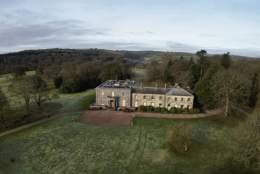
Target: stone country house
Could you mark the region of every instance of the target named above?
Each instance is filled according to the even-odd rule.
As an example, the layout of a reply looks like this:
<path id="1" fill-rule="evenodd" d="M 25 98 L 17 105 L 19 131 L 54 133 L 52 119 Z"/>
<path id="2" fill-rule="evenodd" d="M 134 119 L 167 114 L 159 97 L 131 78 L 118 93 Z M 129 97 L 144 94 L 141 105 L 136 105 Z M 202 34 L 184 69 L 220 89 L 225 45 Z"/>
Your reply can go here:
<path id="1" fill-rule="evenodd" d="M 193 107 L 194 96 L 186 90 L 180 87 L 167 88 L 147 87 L 140 87 L 136 86 L 134 81 L 128 80 L 109 80 L 96 87 L 96 105 L 105 106 L 112 108 L 125 107 L 135 107 L 144 106 L 163 107 L 169 109 L 174 108 L 192 109 Z"/>

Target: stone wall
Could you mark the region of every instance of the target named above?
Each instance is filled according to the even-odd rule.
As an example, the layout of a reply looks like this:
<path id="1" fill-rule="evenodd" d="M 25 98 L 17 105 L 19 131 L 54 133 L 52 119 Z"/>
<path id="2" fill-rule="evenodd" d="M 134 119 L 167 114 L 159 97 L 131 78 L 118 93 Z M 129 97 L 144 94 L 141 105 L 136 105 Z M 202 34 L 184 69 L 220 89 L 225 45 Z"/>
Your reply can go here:
<path id="1" fill-rule="evenodd" d="M 114 97 L 118 97 L 119 99 L 119 106 L 131 107 L 131 90 L 128 88 L 96 88 L 96 105 L 100 105 L 109 106 L 109 104 L 110 100 Z"/>
<path id="2" fill-rule="evenodd" d="M 137 93 L 133 93 L 132 96 L 132 105 L 133 107 L 146 106 L 161 107 L 165 107 L 165 95 L 159 94 L 147 94 Z"/>
<path id="3" fill-rule="evenodd" d="M 167 95 L 166 98 L 166 108 L 170 109 L 171 108 L 175 107 L 176 108 L 185 108 L 192 109 L 193 107 L 193 103 L 194 97 L 192 96 L 179 96 Z"/>
<path id="4" fill-rule="evenodd" d="M 174 107 L 179 108 L 187 108 L 192 109 L 193 107 L 193 103 L 194 97 L 192 96 L 176 96 L 172 95 L 154 94 L 147 94 L 137 93 L 133 93 L 132 96 L 132 105 L 133 107 L 146 106 L 160 107 L 164 107 L 169 109 Z"/>

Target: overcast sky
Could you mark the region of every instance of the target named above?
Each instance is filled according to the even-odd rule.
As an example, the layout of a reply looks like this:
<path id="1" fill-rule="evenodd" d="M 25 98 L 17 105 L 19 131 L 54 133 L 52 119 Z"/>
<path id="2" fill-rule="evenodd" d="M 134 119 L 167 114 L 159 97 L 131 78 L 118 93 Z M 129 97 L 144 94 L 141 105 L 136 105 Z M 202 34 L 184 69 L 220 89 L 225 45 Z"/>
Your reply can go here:
<path id="1" fill-rule="evenodd" d="M 48 48 L 103 48 L 110 49 L 143 50 L 182 51 L 194 52 L 199 49 L 206 49 L 213 53 L 218 53 L 229 51 L 235 54 L 254 56 L 260 56 L 260 0 L 0 0 L 0 53 L 29 49 Z"/>

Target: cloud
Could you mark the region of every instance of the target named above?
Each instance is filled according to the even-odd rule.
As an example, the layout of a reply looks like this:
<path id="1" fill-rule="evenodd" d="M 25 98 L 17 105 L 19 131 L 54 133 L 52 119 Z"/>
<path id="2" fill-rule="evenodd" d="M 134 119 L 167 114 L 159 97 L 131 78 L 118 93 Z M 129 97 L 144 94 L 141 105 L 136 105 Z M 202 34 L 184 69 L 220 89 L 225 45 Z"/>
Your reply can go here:
<path id="1" fill-rule="evenodd" d="M 164 2 L 145 0 L 141 2 L 140 0 L 125 1 L 115 0 L 79 0 L 75 1 L 67 0 L 47 0 L 43 1 L 37 0 L 0 0 L 0 53 L 27 49 L 50 48 L 54 47 L 67 48 L 88 48 L 92 47 L 112 49 L 147 50 L 177 51 L 186 52 L 194 52 L 202 48 L 215 52 L 221 52 L 226 50 L 245 55 L 260 55 L 259 24 L 260 18 L 258 7 L 260 2 L 256 0 L 248 1 L 240 0 L 229 2 L 224 0 L 209 2 L 205 0 L 195 1 L 188 1 L 166 0 Z"/>
<path id="2" fill-rule="evenodd" d="M 80 37 L 84 38 L 89 36 L 93 37 L 99 35 L 104 35 L 107 31 L 104 29 L 92 28 L 88 28 L 84 27 L 83 22 L 78 20 L 65 20 L 61 21 L 52 21 L 41 24 L 30 25 L 18 26 L 7 26 L 0 28 L 0 49 L 11 47 L 19 47 L 21 46 L 26 47 L 27 44 L 29 49 L 31 47 L 34 45 L 38 45 L 39 47 L 44 46 L 61 46 L 65 45 L 70 42 L 74 40 L 74 44 L 75 42 L 74 38 L 80 38 L 77 40 L 81 41 Z"/>
<path id="3" fill-rule="evenodd" d="M 171 50 L 172 50 L 176 52 L 194 52 L 200 49 L 198 48 L 200 47 L 196 46 L 190 45 L 182 43 L 175 42 L 169 41 L 168 40 L 167 45 L 168 49 Z"/>

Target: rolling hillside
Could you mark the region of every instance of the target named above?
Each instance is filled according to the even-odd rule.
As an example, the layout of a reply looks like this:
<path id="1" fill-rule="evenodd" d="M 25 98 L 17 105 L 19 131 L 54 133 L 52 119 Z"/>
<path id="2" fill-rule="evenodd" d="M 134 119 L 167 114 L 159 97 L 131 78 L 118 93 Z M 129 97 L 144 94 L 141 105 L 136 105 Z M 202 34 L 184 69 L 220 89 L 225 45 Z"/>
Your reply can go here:
<path id="1" fill-rule="evenodd" d="M 54 64 L 60 64 L 64 62 L 73 61 L 100 61 L 104 62 L 105 61 L 110 61 L 116 59 L 122 59 L 126 63 L 130 65 L 142 65 L 152 60 L 161 58 L 164 55 L 178 58 L 182 57 L 187 58 L 193 57 L 196 58 L 195 54 L 180 52 L 171 52 L 149 51 L 118 51 L 98 49 L 59 49 L 54 49 L 30 50 L 5 54 L 0 54 L 0 74 L 10 73 L 15 68 L 19 66 L 24 67 L 28 70 L 34 70 L 39 67 Z M 233 59 L 249 59 L 249 57 L 236 56 L 232 56 Z M 216 55 L 210 55 L 211 57 L 215 58 L 219 57 Z M 255 60 L 251 58 L 250 60 Z"/>

